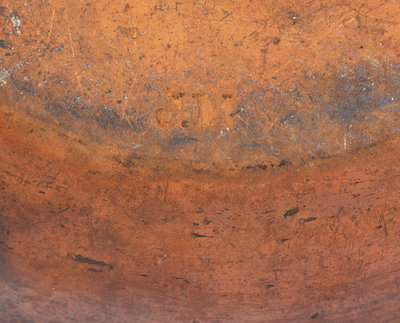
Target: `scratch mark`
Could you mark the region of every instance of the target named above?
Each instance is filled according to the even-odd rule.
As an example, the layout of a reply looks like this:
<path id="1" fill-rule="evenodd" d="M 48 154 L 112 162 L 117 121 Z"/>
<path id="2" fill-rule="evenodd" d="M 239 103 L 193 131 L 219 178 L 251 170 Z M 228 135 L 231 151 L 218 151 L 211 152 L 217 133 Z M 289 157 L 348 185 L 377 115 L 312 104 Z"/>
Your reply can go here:
<path id="1" fill-rule="evenodd" d="M 167 194 L 169 186 L 169 179 L 167 179 L 167 180 L 164 193 L 164 202 L 166 202 L 167 198 Z"/>
<path id="2" fill-rule="evenodd" d="M 383 223 L 384 232 L 386 237 L 388 237 L 388 233 L 387 229 L 386 222 L 384 215 L 384 212 L 387 206 L 387 204 L 389 192 L 386 195 L 384 205 L 380 213 L 379 220 L 379 222 Z M 388 191 L 390 191 L 389 188 Z"/>
<path id="3" fill-rule="evenodd" d="M 71 32 L 70 28 L 68 28 L 69 37 L 70 45 L 72 53 L 72 55 L 74 59 L 76 58 L 75 55 L 73 44 Z"/>
<path id="4" fill-rule="evenodd" d="M 68 207 L 65 208 L 59 211 L 55 212 L 55 214 L 60 214 L 70 209 L 69 205 Z"/>
<path id="5" fill-rule="evenodd" d="M 50 40 L 50 38 L 52 33 L 53 23 L 55 15 L 55 11 L 56 10 L 52 9 L 52 16 L 50 26 L 48 38 L 48 43 Z"/>
<path id="6" fill-rule="evenodd" d="M 232 12 L 231 12 L 227 14 L 221 19 L 221 21 L 227 18 L 232 15 Z"/>
<path id="7" fill-rule="evenodd" d="M 75 61 L 75 65 L 78 65 L 76 59 L 73 43 L 71 31 L 71 28 L 69 24 L 68 25 L 68 29 L 69 39 L 72 55 Z M 80 80 L 79 74 L 77 72 L 75 73 L 78 84 L 79 92 L 82 93 L 82 86 Z M 68 15 L 67 16 L 67 20 L 69 20 Z"/>

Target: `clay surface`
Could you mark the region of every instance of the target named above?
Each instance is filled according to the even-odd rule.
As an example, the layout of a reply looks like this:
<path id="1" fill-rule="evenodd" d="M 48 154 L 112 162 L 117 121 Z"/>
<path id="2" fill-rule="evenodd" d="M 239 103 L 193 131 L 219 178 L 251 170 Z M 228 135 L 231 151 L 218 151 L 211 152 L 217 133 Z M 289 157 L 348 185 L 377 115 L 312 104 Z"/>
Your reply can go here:
<path id="1" fill-rule="evenodd" d="M 2 1 L 0 8 L 0 322 L 169 322 L 298 322 L 397 321 L 400 316 L 399 181 L 400 7 L 397 1 L 257 1 L 105 1 L 12 1 Z"/>

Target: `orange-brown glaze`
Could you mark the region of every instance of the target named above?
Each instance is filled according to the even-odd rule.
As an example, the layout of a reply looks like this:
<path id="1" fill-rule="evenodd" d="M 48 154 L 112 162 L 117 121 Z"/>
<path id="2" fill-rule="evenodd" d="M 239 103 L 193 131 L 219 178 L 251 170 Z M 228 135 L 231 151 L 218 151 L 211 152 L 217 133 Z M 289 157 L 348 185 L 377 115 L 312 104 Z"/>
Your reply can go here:
<path id="1" fill-rule="evenodd" d="M 79 139 L 43 124 L 23 118 L 2 108 L 0 147 L 2 286 L 2 302 L 13 296 L 14 306 L 5 306 L 5 313 L 10 317 L 34 319 L 43 317 L 33 304 L 56 320 L 88 320 L 91 315 L 102 321 L 108 315 L 122 322 L 131 318 L 142 320 L 259 320 L 307 320 L 318 313 L 318 318 L 324 321 L 371 319 L 390 320 L 399 316 L 398 272 L 399 268 L 398 215 L 400 208 L 398 201 L 399 152 L 397 139 L 380 143 L 375 147 L 332 159 L 314 162 L 300 168 L 289 165 L 270 170 L 246 169 L 231 174 L 184 172 L 178 166 L 173 172 L 159 171 L 121 159 L 113 151 L 99 148 L 96 144 L 82 144 Z M 16 293 L 26 302 L 14 297 L 11 283 L 27 288 Z"/>
<path id="2" fill-rule="evenodd" d="M 11 322 L 131 322 L 174 321 L 195 322 L 398 321 L 400 316 L 399 271 L 399 186 L 400 8 L 397 0 L 342 1 L 212 0 L 179 2 L 167 0 L 119 1 L 4 0 L 0 7 L 0 321 Z"/>
<path id="3" fill-rule="evenodd" d="M 133 151 L 135 156 L 150 157 L 167 161 L 179 159 L 185 166 L 197 165 L 240 168 L 251 164 L 278 163 L 283 159 L 298 165 L 316 158 L 323 158 L 368 146 L 398 132 L 399 113 L 398 109 L 400 61 L 399 56 L 400 10 L 396 0 L 344 1 L 278 1 L 274 0 L 228 1 L 189 1 L 184 3 L 168 0 L 95 2 L 76 0 L 68 6 L 62 0 L 53 0 L 48 2 L 15 0 L 6 2 L 2 8 L 0 87 L 1 100 L 30 114 L 67 128 L 91 140 L 121 148 L 141 147 Z"/>

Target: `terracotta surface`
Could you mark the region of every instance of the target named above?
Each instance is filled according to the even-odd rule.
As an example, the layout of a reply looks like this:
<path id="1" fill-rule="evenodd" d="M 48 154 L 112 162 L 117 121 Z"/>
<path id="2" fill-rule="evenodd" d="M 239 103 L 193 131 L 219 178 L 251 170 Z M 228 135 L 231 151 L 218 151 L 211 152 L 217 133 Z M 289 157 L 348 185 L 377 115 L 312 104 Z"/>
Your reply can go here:
<path id="1" fill-rule="evenodd" d="M 186 1 L 78 1 L 12 1 L 0 2 L 0 322 L 137 322 L 313 321 L 330 322 L 400 320 L 399 183 L 400 4 L 396 1 Z"/>

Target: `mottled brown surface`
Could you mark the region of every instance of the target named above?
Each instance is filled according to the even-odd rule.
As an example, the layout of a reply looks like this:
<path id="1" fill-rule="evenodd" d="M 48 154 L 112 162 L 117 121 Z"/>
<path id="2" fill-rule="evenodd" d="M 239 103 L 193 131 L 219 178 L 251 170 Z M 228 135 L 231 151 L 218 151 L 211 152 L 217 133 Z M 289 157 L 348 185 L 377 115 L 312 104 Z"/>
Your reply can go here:
<path id="1" fill-rule="evenodd" d="M 232 1 L 191 1 L 183 3 L 176 1 L 100 1 L 92 2 L 76 0 L 66 7 L 64 1 L 5 1 L 0 18 L 4 43 L 1 49 L 3 68 L 0 75 L 3 99 L 33 115 L 69 128 L 89 139 L 126 149 L 139 146 L 134 155 L 168 160 L 179 159 L 182 163 L 208 166 L 212 163 L 236 168 L 253 163 L 278 163 L 284 158 L 300 164 L 313 158 L 326 157 L 372 144 L 398 131 L 398 108 L 400 60 L 399 23 L 400 6 L 397 1 Z"/>
<path id="2" fill-rule="evenodd" d="M 398 321 L 400 317 L 399 180 L 400 6 L 397 1 L 187 1 L 78 1 L 12 1 L 0 2 L 0 322 L 124 322 L 179 321 L 192 322 L 381 321 Z"/>

